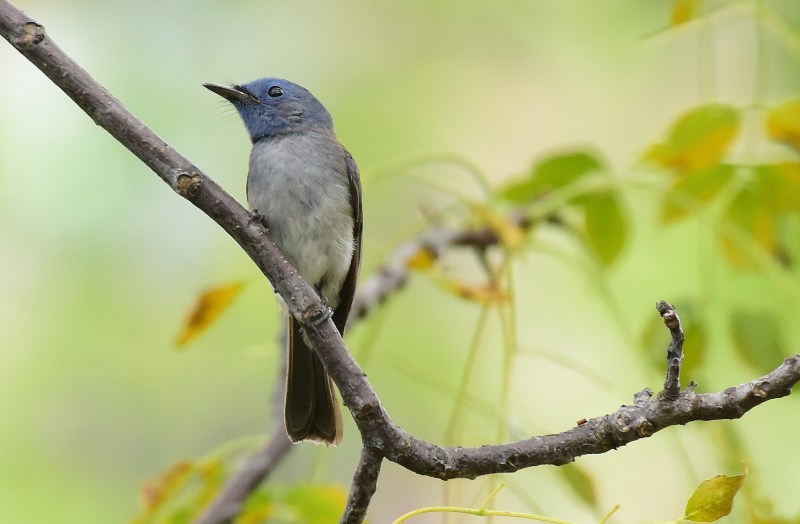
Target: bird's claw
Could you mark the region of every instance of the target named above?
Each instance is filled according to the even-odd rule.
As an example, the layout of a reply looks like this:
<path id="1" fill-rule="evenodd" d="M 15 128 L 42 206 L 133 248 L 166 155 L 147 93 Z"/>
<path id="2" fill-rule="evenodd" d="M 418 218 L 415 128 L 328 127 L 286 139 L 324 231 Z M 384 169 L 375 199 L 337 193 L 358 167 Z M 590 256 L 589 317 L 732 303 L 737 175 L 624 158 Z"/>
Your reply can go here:
<path id="1" fill-rule="evenodd" d="M 249 220 L 254 222 L 258 222 L 262 224 L 265 228 L 270 229 L 265 216 L 259 213 L 258 209 L 253 209 L 250 216 Z"/>
<path id="2" fill-rule="evenodd" d="M 333 310 L 329 307 L 326 304 L 323 309 L 316 312 L 310 320 L 315 325 L 319 325 L 333 317 Z"/>

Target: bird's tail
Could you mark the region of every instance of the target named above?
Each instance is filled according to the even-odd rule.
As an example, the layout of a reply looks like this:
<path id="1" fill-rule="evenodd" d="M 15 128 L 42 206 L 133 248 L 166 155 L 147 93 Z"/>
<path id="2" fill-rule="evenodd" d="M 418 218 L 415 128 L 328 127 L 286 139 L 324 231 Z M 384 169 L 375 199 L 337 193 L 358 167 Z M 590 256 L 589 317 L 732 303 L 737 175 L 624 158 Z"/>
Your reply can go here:
<path id="1" fill-rule="evenodd" d="M 288 435 L 293 442 L 308 440 L 313 442 L 336 446 L 342 441 L 342 418 L 332 382 L 322 362 L 313 350 L 307 345 L 301 332 L 299 323 L 289 314 L 288 336 L 288 368 L 286 388 L 285 422 Z"/>

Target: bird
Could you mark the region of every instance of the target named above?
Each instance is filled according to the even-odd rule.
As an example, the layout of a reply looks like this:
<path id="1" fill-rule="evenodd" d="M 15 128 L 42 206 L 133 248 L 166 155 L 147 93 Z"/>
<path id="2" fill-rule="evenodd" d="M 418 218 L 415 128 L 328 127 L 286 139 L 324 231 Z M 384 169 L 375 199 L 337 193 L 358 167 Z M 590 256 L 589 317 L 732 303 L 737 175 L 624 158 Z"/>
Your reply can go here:
<path id="1" fill-rule="evenodd" d="M 356 162 L 336 136 L 331 115 L 319 100 L 302 86 L 281 78 L 263 78 L 244 84 L 223 85 L 208 83 L 202 85 L 232 104 L 242 119 L 252 142 L 246 190 L 249 208 L 261 220 L 286 258 L 315 290 L 330 310 L 332 319 L 339 333 L 343 335 L 353 300 L 360 266 L 363 222 L 360 177 Z M 320 444 L 338 446 L 342 438 L 342 417 L 332 381 L 323 363 L 305 338 L 300 325 L 283 304 L 288 320 L 287 374 L 284 421 L 291 442 L 310 441 Z"/>

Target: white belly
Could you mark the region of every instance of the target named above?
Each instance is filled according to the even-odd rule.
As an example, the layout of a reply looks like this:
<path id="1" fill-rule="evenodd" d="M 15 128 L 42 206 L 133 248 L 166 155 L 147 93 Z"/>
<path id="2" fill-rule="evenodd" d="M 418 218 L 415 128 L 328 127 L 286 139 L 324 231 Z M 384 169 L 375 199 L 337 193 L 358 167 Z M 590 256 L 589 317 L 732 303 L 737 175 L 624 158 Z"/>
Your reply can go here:
<path id="1" fill-rule="evenodd" d="M 255 144 L 251 154 L 247 196 L 250 208 L 264 216 L 273 238 L 287 257 L 308 283 L 317 288 L 332 309 L 338 305 L 338 293 L 348 272 L 354 251 L 353 220 L 349 186 L 343 149 L 333 135 L 327 132 L 310 132 L 271 139 Z"/>

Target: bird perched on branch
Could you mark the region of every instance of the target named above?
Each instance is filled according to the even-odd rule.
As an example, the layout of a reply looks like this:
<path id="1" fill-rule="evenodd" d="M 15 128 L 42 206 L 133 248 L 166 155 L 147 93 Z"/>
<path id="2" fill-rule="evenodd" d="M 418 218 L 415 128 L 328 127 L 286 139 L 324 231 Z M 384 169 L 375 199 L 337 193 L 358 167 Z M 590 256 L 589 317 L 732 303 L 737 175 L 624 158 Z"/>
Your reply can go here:
<path id="1" fill-rule="evenodd" d="M 281 251 L 332 310 L 332 319 L 339 332 L 343 334 L 354 295 L 360 262 L 362 229 L 362 210 L 359 174 L 355 161 L 336 138 L 330 113 L 308 90 L 292 82 L 275 78 L 264 78 L 242 85 L 203 85 L 232 103 L 244 122 L 253 144 L 247 181 L 247 196 L 249 207 L 260 216 Z M 298 322 L 288 313 L 288 370 L 286 386 L 285 421 L 288 435 L 293 442 L 307 440 L 328 445 L 338 445 L 342 437 L 342 419 L 332 382 L 322 362 L 306 341 Z"/>

